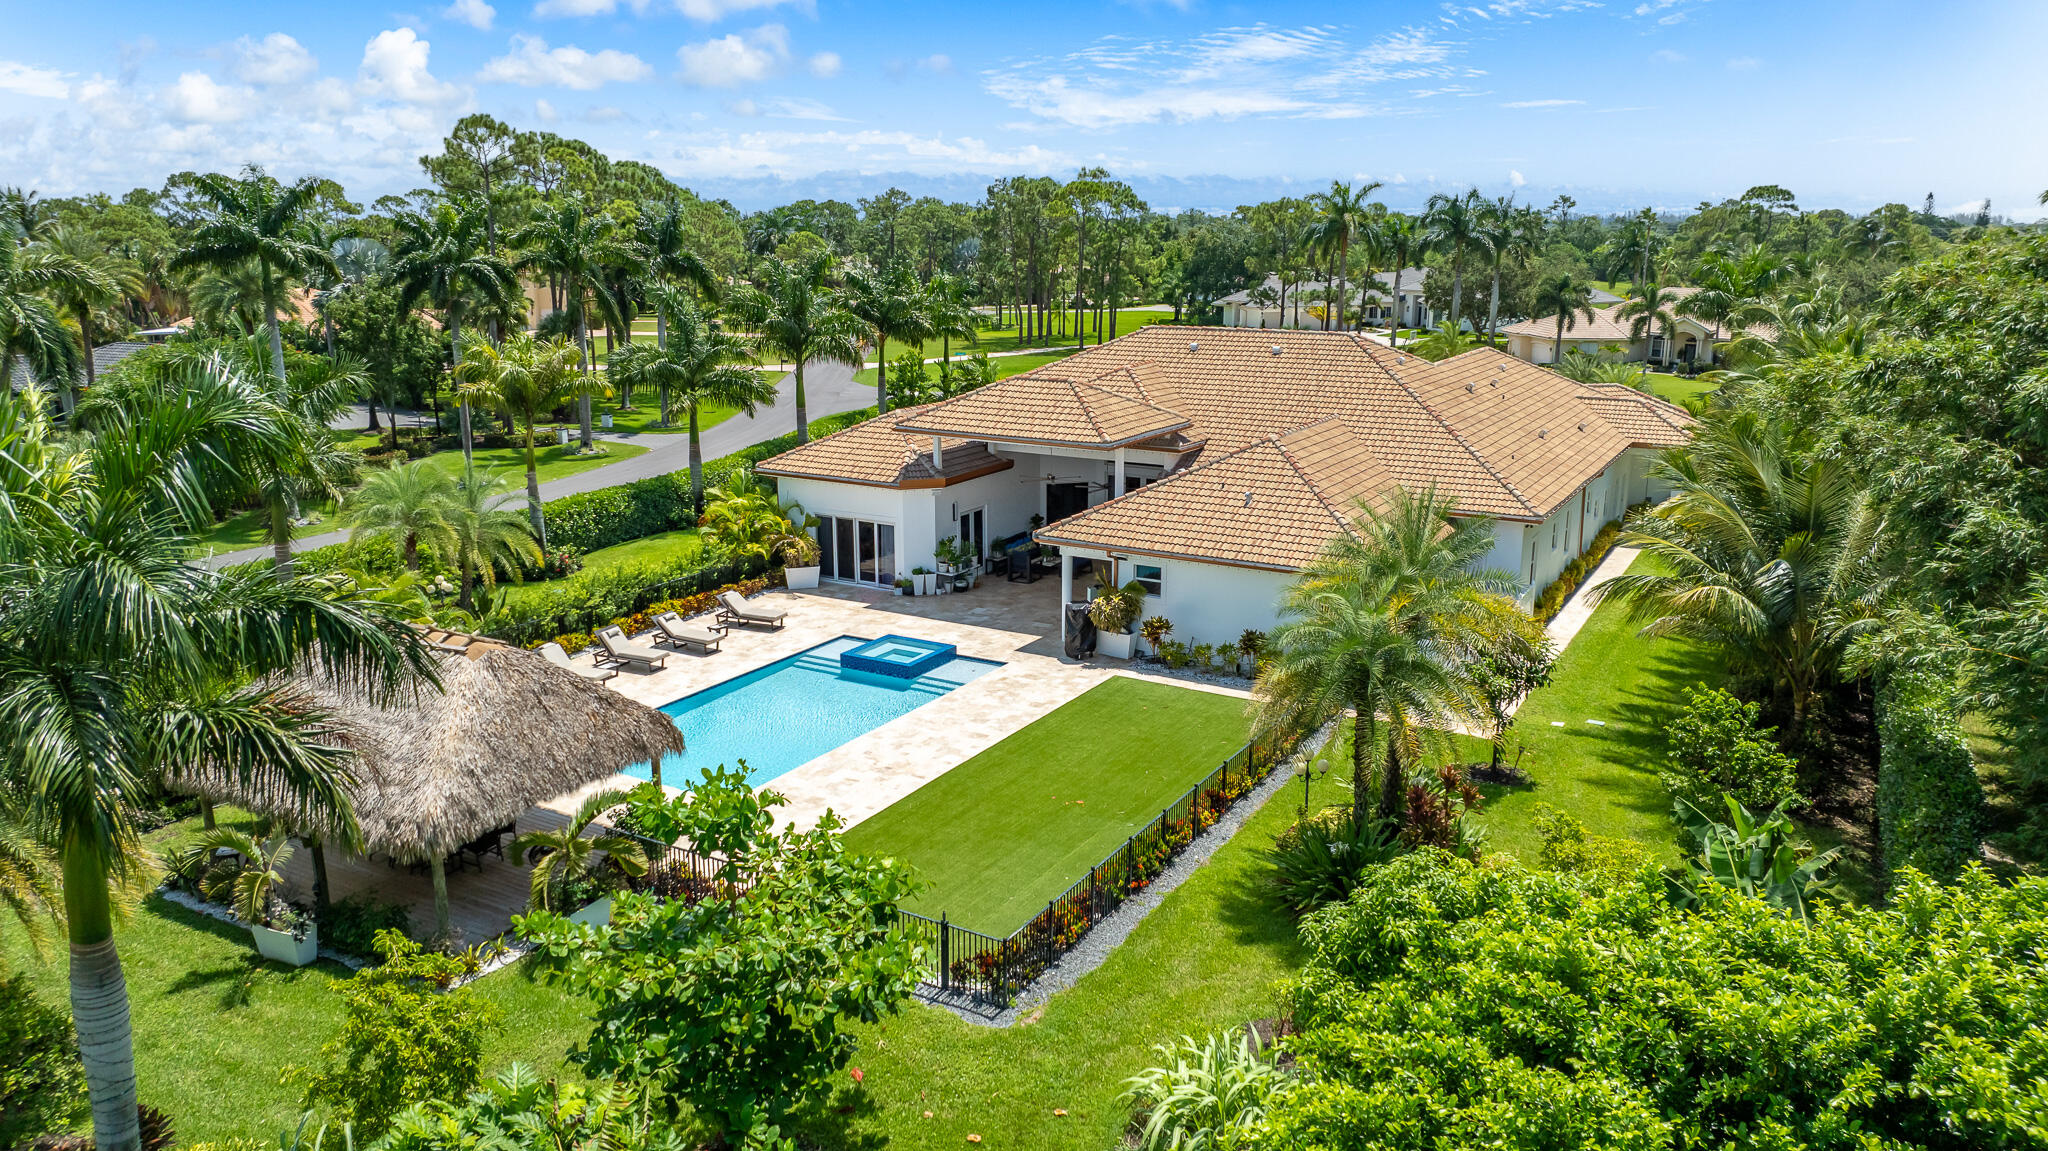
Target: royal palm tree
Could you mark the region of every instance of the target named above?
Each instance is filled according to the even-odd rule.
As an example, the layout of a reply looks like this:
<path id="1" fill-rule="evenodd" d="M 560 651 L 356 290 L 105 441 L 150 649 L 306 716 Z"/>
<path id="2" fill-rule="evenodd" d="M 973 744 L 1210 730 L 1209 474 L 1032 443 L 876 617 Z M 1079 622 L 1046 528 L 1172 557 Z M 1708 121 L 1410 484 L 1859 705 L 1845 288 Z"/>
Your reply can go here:
<path id="1" fill-rule="evenodd" d="M 445 557 L 453 551 L 453 539 L 448 520 L 456 496 L 457 482 L 446 471 L 425 459 L 375 472 L 345 498 L 341 514 L 352 538 L 382 538 L 396 541 L 408 571 L 418 571 L 422 543 Z"/>
<path id="2" fill-rule="evenodd" d="M 465 611 L 475 611 L 474 590 L 480 585 L 487 595 L 496 585 L 496 570 L 502 565 L 517 581 L 522 570 L 541 561 L 541 548 L 525 517 L 509 506 L 518 494 L 493 474 L 468 479 L 457 489 L 445 513 L 451 556 L 460 571 L 458 607 Z"/>
<path id="3" fill-rule="evenodd" d="M 96 383 L 96 370 L 91 350 L 95 347 L 95 315 L 109 310 L 130 296 L 139 295 L 146 290 L 138 269 L 132 262 L 110 252 L 93 236 L 81 228 L 60 225 L 48 230 L 39 247 L 60 259 L 73 272 L 52 286 L 52 291 L 71 314 L 78 327 L 86 385 Z"/>
<path id="4" fill-rule="evenodd" d="M 1407 321 L 1401 302 L 1403 272 L 1411 263 L 1424 260 L 1432 244 L 1428 232 L 1416 218 L 1394 214 L 1388 216 L 1379 226 L 1381 244 L 1394 263 L 1393 294 L 1396 313 L 1389 345 L 1398 348 L 1399 330 Z"/>
<path id="5" fill-rule="evenodd" d="M 23 797 L 10 791 L 0 794 L 0 909 L 16 922 L 38 959 L 44 956 L 54 928 L 61 931 L 59 869 L 56 855 L 47 847 L 48 836 L 31 822 Z"/>
<path id="6" fill-rule="evenodd" d="M 546 536 L 537 472 L 536 425 L 540 418 L 573 398 L 589 395 L 589 389 L 603 387 L 595 378 L 578 371 L 579 351 L 564 339 L 542 340 L 530 333 L 514 333 L 498 346 L 478 334 L 472 334 L 456 376 L 460 395 L 469 402 L 490 402 L 513 419 L 523 431 L 529 513 L 533 535 L 544 549 Z"/>
<path id="7" fill-rule="evenodd" d="M 608 862 L 632 877 L 645 874 L 649 861 L 644 845 L 635 837 L 609 832 L 596 822 L 605 812 L 626 803 L 629 794 L 621 789 L 609 789 L 590 796 L 567 823 L 556 829 L 527 832 L 516 837 L 511 846 L 517 858 L 532 861 L 529 903 L 544 910 L 551 909 L 553 896 L 566 881 L 577 878 Z"/>
<path id="8" fill-rule="evenodd" d="M 731 313 L 754 331 L 753 348 L 787 358 L 793 365 L 794 403 L 799 444 L 808 442 L 809 432 L 803 370 L 811 359 L 858 365 L 861 361 L 862 322 L 842 309 L 828 282 L 835 263 L 830 253 L 819 252 L 791 264 L 773 259 L 762 272 L 763 287 L 742 287 L 731 300 Z"/>
<path id="9" fill-rule="evenodd" d="M 1308 730 L 1351 711 L 1355 816 L 1358 821 L 1399 816 L 1405 781 L 1403 762 L 1412 762 L 1424 729 L 1440 730 L 1477 715 L 1481 703 L 1463 653 L 1481 650 L 1513 576 L 1474 570 L 1495 545 L 1492 528 L 1484 518 L 1452 518 L 1452 500 L 1431 489 L 1416 494 L 1397 487 L 1383 498 L 1384 509 L 1362 500 L 1351 531 L 1338 536 L 1282 597 L 1283 620 L 1268 644 L 1273 659 L 1257 681 L 1256 725 L 1263 730 Z"/>
<path id="10" fill-rule="evenodd" d="M 1802 739 L 1821 691 L 1835 676 L 1849 642 L 1876 626 L 1877 604 L 1885 586 L 1880 567 L 1882 538 L 1879 512 L 1848 466 L 1831 458 L 1800 456 L 1777 428 L 1749 412 L 1703 428 L 1690 447 L 1664 453 L 1653 473 L 1674 491 L 1664 502 L 1632 518 L 1621 543 L 1642 549 L 1655 565 L 1604 581 L 1595 594 L 1622 602 L 1648 635 L 1677 636 L 1717 646 L 1743 671 L 1768 679 L 1789 711 L 1789 734 Z"/>
<path id="11" fill-rule="evenodd" d="M 525 253 L 518 266 L 550 274 L 560 283 L 581 370 L 588 373 L 594 365 L 588 330 L 589 312 L 594 306 L 604 324 L 630 329 L 616 293 L 601 290 L 613 269 L 635 266 L 634 253 L 618 234 L 617 224 L 606 214 L 589 212 L 578 197 L 567 197 L 538 213 L 529 223 L 509 235 L 509 242 Z M 593 445 L 591 397 L 609 390 L 587 389 L 578 394 L 580 445 L 586 451 Z"/>
<path id="12" fill-rule="evenodd" d="M 47 829 L 61 866 L 73 1017 L 91 1099 L 95 1144 L 106 1151 L 136 1151 L 139 1145 L 137 1091 L 127 992 L 114 936 L 112 886 L 144 865 L 125 798 L 144 792 L 167 766 L 205 762 L 222 777 L 291 801 L 306 823 L 354 832 L 345 765 L 308 738 L 309 714 L 260 684 L 269 676 L 303 671 L 347 682 L 380 698 L 432 671 L 431 656 L 415 634 L 379 608 L 320 583 L 236 570 L 215 572 L 189 561 L 196 529 L 212 522 L 212 494 L 245 486 L 239 464 L 273 457 L 289 430 L 265 387 L 233 359 L 218 357 L 184 375 L 177 390 L 136 388 L 119 404 L 104 399 L 73 443 L 54 441 L 33 394 L 0 397 L 0 582 L 0 747 L 0 786 L 20 797 L 34 826 Z M 230 693 L 207 689 L 223 679 L 260 685 Z"/>
<path id="13" fill-rule="evenodd" d="M 1366 198 L 1382 186 L 1382 181 L 1367 181 L 1355 186 L 1334 180 L 1329 190 L 1311 197 L 1311 203 L 1316 213 L 1307 236 L 1308 245 L 1321 257 L 1332 261 L 1337 278 L 1336 328 L 1342 330 L 1346 326 L 1344 318 L 1349 301 L 1346 289 L 1350 248 L 1372 214 Z"/>
<path id="14" fill-rule="evenodd" d="M 466 312 L 474 304 L 503 309 L 519 289 L 512 268 L 490 252 L 486 213 L 479 207 L 459 202 L 443 202 L 429 215 L 402 213 L 393 220 L 398 238 L 392 252 L 392 276 L 399 289 L 399 312 L 408 313 L 423 299 L 442 314 L 450 339 L 452 364 L 459 368 L 463 351 L 462 324 Z M 465 478 L 473 471 L 473 438 L 469 403 L 458 390 L 459 432 L 463 453 Z"/>
<path id="15" fill-rule="evenodd" d="M 662 425 L 667 426 L 671 401 L 678 401 L 687 412 L 692 504 L 701 513 L 703 506 L 703 476 L 699 421 L 701 410 L 708 405 L 734 407 L 753 418 L 759 406 L 774 404 L 776 391 L 751 365 L 747 341 L 726 332 L 704 315 L 685 292 L 663 286 L 651 286 L 650 293 L 668 331 L 668 340 L 660 345 L 633 344 L 613 355 L 612 371 L 623 387 L 630 383 L 655 387 L 659 391 Z"/>
<path id="16" fill-rule="evenodd" d="M 1675 349 L 1671 347 L 1673 326 L 1676 322 L 1675 307 L 1678 301 L 1671 291 L 1653 282 L 1637 287 L 1628 299 L 1616 307 L 1616 316 L 1629 321 L 1630 340 L 1647 340 L 1652 331 L 1666 339 L 1666 359 L 1674 357 Z"/>
<path id="17" fill-rule="evenodd" d="M 264 316 L 270 343 L 272 367 L 282 381 L 285 363 L 277 314 L 290 278 L 335 272 L 333 256 L 313 226 L 312 207 L 325 182 L 310 175 L 288 186 L 262 173 L 236 180 L 216 173 L 194 176 L 191 187 L 209 207 L 209 217 L 170 265 L 171 270 L 208 269 L 224 273 L 240 265 L 254 263 L 262 291 Z"/>
<path id="18" fill-rule="evenodd" d="M 267 377 L 266 389 L 281 414 L 279 421 L 288 434 L 278 455 L 254 462 L 247 470 L 264 510 L 274 569 L 284 575 L 291 569 L 295 523 L 305 502 L 340 498 L 343 482 L 356 470 L 356 456 L 336 442 L 328 429 L 353 398 L 368 386 L 369 374 L 363 363 L 349 356 L 332 360 L 309 358 L 293 369 Z M 267 349 L 256 343 L 245 344 L 244 362 L 252 366 L 268 365 Z"/>
<path id="19" fill-rule="evenodd" d="M 1476 188 L 1462 194 L 1438 193 L 1431 196 L 1425 209 L 1423 224 L 1432 246 L 1450 252 L 1453 281 L 1451 322 L 1455 327 L 1462 324 L 1462 267 L 1467 254 L 1482 244 L 1480 209 L 1481 198 Z"/>
<path id="20" fill-rule="evenodd" d="M 1538 314 L 1552 313 L 1556 318 L 1556 334 L 1553 349 L 1553 362 L 1561 361 L 1565 355 L 1563 341 L 1565 332 L 1576 328 L 1579 316 L 1583 315 L 1589 324 L 1595 319 L 1591 285 L 1568 272 L 1545 279 L 1538 286 L 1531 305 Z"/>
<path id="21" fill-rule="evenodd" d="M 933 327 L 923 292 L 908 264 L 897 264 L 883 271 L 861 268 L 848 269 L 839 299 L 841 307 L 863 324 L 865 338 L 876 345 L 877 412 L 889 411 L 887 384 L 887 344 L 892 338 L 919 345 L 933 334 Z"/>
<path id="22" fill-rule="evenodd" d="M 701 293 L 714 306 L 720 298 L 718 279 L 711 269 L 692 249 L 694 238 L 680 199 L 672 198 L 664 203 L 644 205 L 635 229 L 635 242 L 639 263 L 652 282 L 667 285 L 689 285 Z M 665 315 L 656 307 L 657 345 L 665 345 L 667 332 Z"/>

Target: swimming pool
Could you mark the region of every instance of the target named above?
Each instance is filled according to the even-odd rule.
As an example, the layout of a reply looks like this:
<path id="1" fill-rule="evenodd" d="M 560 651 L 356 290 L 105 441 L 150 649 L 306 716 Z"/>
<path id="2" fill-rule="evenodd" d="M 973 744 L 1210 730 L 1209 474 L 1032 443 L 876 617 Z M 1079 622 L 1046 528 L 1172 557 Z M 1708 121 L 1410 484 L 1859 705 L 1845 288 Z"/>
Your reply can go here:
<path id="1" fill-rule="evenodd" d="M 956 655 L 920 675 L 908 678 L 841 667 L 840 655 L 874 641 L 844 635 L 738 677 L 678 699 L 661 708 L 683 732 L 688 751 L 663 757 L 663 780 L 673 786 L 696 779 L 702 767 L 747 763 L 750 784 L 759 786 L 999 667 L 1001 663 Z M 646 764 L 626 768 L 626 774 L 648 778 Z"/>

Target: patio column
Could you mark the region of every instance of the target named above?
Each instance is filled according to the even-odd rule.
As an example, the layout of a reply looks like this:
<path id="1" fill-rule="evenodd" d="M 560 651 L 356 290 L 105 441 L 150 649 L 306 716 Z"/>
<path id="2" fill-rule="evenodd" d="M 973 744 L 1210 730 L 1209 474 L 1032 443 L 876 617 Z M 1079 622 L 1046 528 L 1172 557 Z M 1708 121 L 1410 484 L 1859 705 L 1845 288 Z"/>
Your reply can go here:
<path id="1" fill-rule="evenodd" d="M 1067 637 L 1067 619 L 1066 606 L 1073 602 L 1073 588 L 1072 555 L 1062 549 L 1061 560 L 1061 605 L 1059 613 L 1060 621 L 1062 650 L 1064 650 L 1064 642 Z"/>
<path id="2" fill-rule="evenodd" d="M 430 859 L 430 869 L 433 887 L 435 916 L 438 935 L 442 938 L 447 938 L 450 932 L 450 910 L 444 864 L 442 856 L 437 854 Z"/>
<path id="3" fill-rule="evenodd" d="M 1113 497 L 1119 497 L 1125 493 L 1126 475 L 1126 447 L 1117 447 L 1114 452 L 1114 480 Z"/>

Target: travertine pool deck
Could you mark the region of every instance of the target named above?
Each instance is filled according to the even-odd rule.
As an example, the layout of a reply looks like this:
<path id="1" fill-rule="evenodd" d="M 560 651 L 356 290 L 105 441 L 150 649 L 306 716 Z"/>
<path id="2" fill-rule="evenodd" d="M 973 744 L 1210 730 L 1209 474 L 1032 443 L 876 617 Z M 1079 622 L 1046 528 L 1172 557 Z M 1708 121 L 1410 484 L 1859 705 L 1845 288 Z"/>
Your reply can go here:
<path id="1" fill-rule="evenodd" d="M 897 597 L 881 592 L 829 585 L 816 591 L 772 590 L 751 602 L 789 610 L 781 631 L 755 627 L 730 627 L 722 651 L 706 655 L 677 651 L 655 672 L 623 668 L 609 685 L 634 699 L 655 707 L 843 635 L 871 638 L 891 633 L 955 644 L 960 655 L 1001 662 L 1000 667 L 785 774 L 767 785 L 789 798 L 784 817 L 807 827 L 829 808 L 849 825 L 859 822 L 1110 677 L 1130 673 L 1117 660 L 1070 661 L 1058 649 L 1058 581 L 1021 585 L 986 579 L 973 591 L 945 596 Z M 587 652 L 575 658 L 580 665 L 592 660 Z M 671 787 L 688 781 L 663 779 Z"/>

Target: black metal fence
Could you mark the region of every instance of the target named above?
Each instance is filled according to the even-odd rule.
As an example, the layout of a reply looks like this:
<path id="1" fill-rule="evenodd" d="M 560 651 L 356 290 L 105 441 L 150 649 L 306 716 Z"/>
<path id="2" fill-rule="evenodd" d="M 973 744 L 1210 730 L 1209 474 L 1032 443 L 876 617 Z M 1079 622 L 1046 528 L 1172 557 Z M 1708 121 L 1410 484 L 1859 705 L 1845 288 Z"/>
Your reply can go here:
<path id="1" fill-rule="evenodd" d="M 1152 883 L 1188 846 L 1286 759 L 1290 746 L 1278 741 L 1254 741 L 1239 749 L 1114 850 L 1009 937 L 996 937 L 951 923 L 943 914 L 936 919 L 899 909 L 899 919 L 905 933 L 924 942 L 936 962 L 927 984 L 943 996 L 1004 1006 L 1077 944 L 1097 923 Z M 678 846 L 636 836 L 646 847 L 651 863 L 646 875 L 633 881 L 633 889 L 689 902 L 742 894 L 752 886 L 747 876 L 729 874 L 724 862 Z"/>

